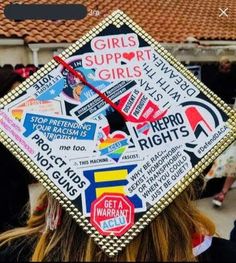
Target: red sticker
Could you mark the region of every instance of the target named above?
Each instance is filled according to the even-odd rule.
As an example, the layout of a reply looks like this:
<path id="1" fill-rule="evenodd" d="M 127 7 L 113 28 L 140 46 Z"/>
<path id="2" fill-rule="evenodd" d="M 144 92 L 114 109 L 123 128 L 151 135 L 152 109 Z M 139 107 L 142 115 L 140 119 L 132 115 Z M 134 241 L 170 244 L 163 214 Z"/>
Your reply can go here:
<path id="1" fill-rule="evenodd" d="M 91 224 L 97 229 L 99 233 L 106 236 L 112 233 L 116 236 L 121 236 L 130 229 L 134 223 L 134 206 L 128 198 L 122 194 L 115 193 L 104 193 L 97 199 L 92 203 L 91 208 Z"/>

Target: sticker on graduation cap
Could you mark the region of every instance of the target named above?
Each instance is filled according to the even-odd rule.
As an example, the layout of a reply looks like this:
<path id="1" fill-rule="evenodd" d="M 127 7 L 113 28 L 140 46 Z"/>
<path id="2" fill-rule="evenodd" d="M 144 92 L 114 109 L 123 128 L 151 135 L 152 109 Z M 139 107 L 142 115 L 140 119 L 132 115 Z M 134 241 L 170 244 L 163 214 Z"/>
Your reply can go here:
<path id="1" fill-rule="evenodd" d="M 113 257 L 130 242 L 159 214 L 225 149 L 236 139 L 235 126 L 236 113 L 201 82 L 158 43 L 120 10 L 113 13 L 60 55 L 56 57 L 1 100 L 0 123 L 2 142 L 29 170 L 60 203 L 76 221 L 95 241 L 108 256 Z"/>

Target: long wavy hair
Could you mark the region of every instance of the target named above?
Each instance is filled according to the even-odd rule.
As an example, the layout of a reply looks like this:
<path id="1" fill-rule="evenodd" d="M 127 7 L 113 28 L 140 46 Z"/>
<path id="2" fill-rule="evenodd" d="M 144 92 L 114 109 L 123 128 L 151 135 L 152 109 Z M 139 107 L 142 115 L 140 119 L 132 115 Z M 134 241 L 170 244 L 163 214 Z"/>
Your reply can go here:
<path id="1" fill-rule="evenodd" d="M 122 261 L 199 261 L 192 253 L 192 237 L 193 233 L 197 233 L 205 235 L 214 235 L 215 231 L 215 226 L 211 221 L 196 208 L 196 204 L 193 201 L 195 194 L 193 185 L 191 185 L 182 193 L 167 207 L 121 252 L 115 258 L 110 258 L 104 254 L 100 248 L 95 243 L 78 225 L 67 212 L 63 211 L 61 225 L 54 230 L 45 230 L 46 223 L 45 216 L 45 208 L 41 212 L 35 211 L 30 217 L 25 227 L 10 230 L 0 235 L 0 246 L 11 245 L 14 240 L 18 238 L 22 238 L 26 240 L 32 240 L 31 246 L 33 249 L 29 259 L 25 259 L 34 262 L 45 261 L 49 262 L 54 261 L 61 261 L 65 262 L 72 261 L 93 261 L 98 262 L 105 261 L 109 262 Z M 49 196 L 45 191 L 38 200 L 37 207 L 46 207 Z"/>

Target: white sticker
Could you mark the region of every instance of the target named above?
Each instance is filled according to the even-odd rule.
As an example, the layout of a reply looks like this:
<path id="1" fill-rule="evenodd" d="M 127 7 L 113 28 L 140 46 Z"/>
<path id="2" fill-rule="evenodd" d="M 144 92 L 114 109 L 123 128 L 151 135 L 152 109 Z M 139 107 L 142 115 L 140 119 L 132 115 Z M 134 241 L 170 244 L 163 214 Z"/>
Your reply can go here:
<path id="1" fill-rule="evenodd" d="M 186 174 L 192 167 L 191 161 L 189 156 L 182 150 L 182 146 L 177 146 L 167 150 L 161 151 L 156 150 L 156 152 L 148 156 L 143 163 L 129 174 L 128 179 L 129 182 L 126 188 L 127 193 L 130 195 L 136 193 L 139 197 L 150 205 L 153 205 L 171 189 L 179 180 L 183 178 Z"/>

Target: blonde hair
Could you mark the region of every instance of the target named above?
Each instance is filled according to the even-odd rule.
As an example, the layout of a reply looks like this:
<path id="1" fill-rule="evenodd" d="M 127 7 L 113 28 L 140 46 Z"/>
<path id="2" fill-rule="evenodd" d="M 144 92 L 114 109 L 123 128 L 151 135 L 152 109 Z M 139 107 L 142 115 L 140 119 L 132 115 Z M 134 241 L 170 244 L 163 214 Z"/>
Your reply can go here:
<path id="1" fill-rule="evenodd" d="M 227 56 L 221 56 L 219 60 L 220 63 L 227 61 L 227 62 L 231 62 L 230 58 Z"/>
<path id="2" fill-rule="evenodd" d="M 20 237 L 28 237 L 35 241 L 32 256 L 30 260 L 34 262 L 45 261 L 94 261 L 98 262 L 103 261 L 111 262 L 118 261 L 197 261 L 192 252 L 192 233 L 198 233 L 210 235 L 214 235 L 215 231 L 215 226 L 209 219 L 198 210 L 192 201 L 194 194 L 193 187 L 190 186 L 182 193 L 148 226 L 121 252 L 116 257 L 112 258 L 107 257 L 98 246 L 94 243 L 93 239 L 88 236 L 66 212 L 62 212 L 62 224 L 55 231 L 45 230 L 45 209 L 40 212 L 34 212 L 29 219 L 26 227 L 14 229 L 6 232 L 0 235 L 0 240 L 1 246 L 8 244 L 9 246 L 13 240 Z M 38 200 L 37 206 L 43 207 L 47 204 L 48 194 L 43 193 Z"/>

